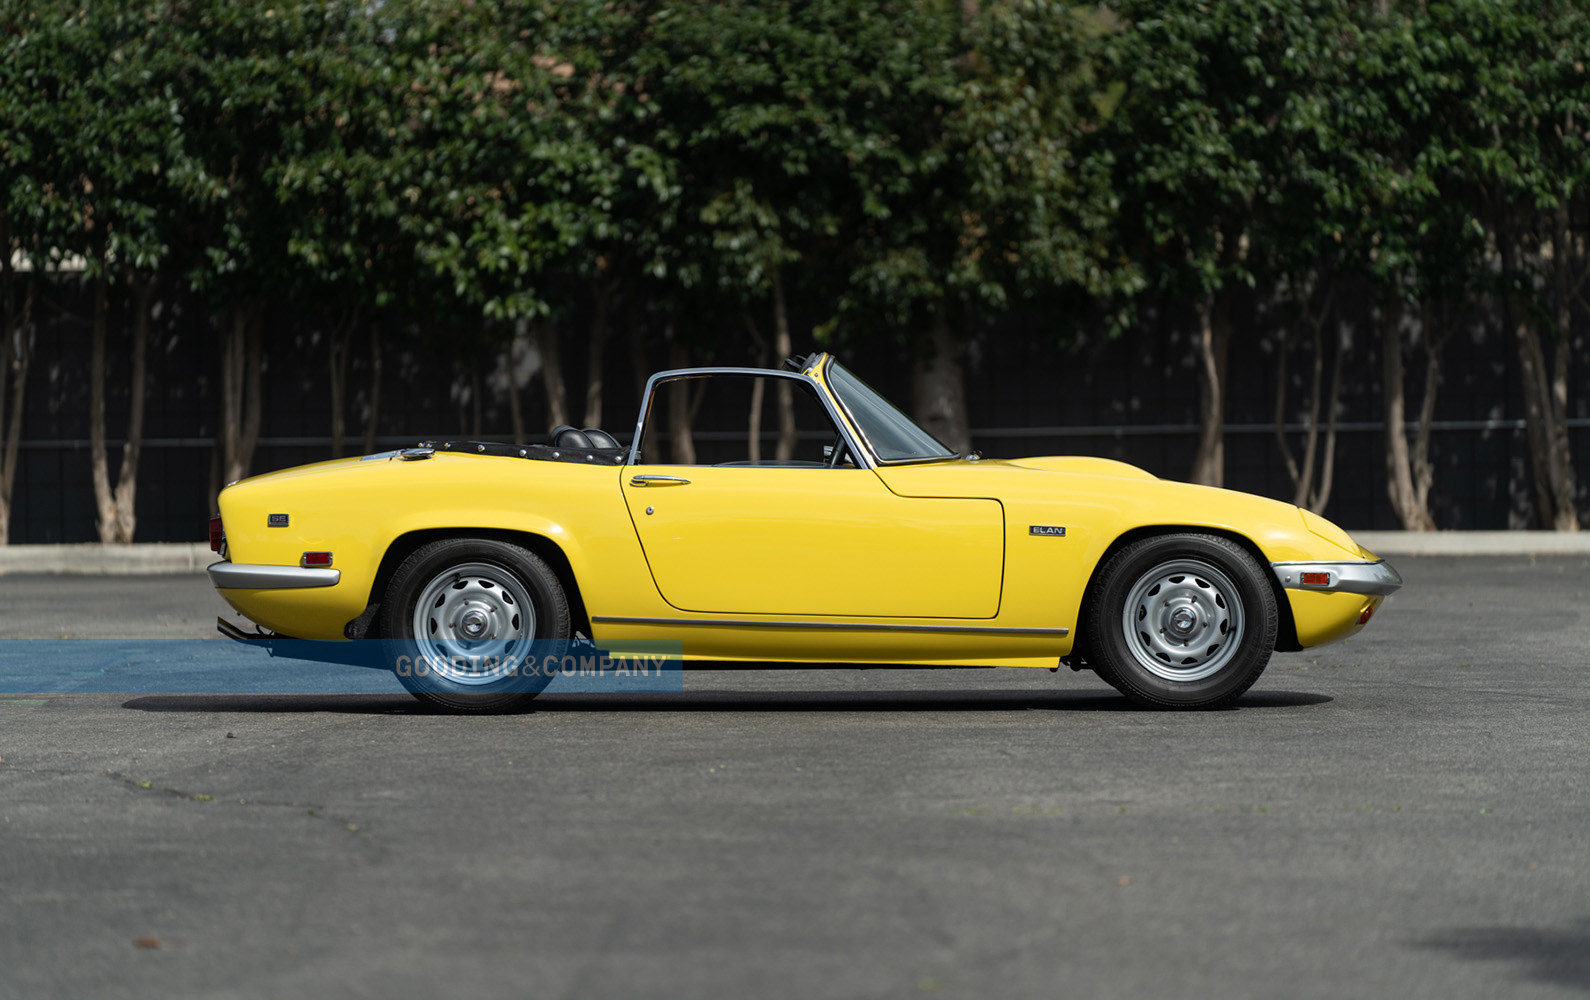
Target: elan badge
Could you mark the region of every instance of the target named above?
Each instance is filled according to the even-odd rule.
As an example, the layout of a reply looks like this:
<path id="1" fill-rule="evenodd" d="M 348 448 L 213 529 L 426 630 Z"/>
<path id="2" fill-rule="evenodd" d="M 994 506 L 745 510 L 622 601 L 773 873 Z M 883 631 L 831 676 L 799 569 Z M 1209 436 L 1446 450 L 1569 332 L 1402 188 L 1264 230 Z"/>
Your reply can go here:
<path id="1" fill-rule="evenodd" d="M 1063 526 L 1036 525 L 1029 526 L 1029 535 L 1065 537 L 1067 529 Z"/>

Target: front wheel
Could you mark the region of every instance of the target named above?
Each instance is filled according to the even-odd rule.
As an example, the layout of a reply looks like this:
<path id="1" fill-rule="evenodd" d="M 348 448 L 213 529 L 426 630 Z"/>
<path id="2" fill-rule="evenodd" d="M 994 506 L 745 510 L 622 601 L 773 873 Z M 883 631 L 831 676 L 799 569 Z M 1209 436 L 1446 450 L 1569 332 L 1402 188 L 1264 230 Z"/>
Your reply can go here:
<path id="1" fill-rule="evenodd" d="M 423 701 L 453 712 L 502 712 L 525 706 L 551 678 L 534 667 L 544 650 L 537 641 L 569 639 L 572 624 L 566 597 L 555 574 L 540 557 L 519 546 L 488 539 L 444 539 L 422 546 L 407 558 L 392 577 L 381 611 L 380 632 L 386 639 L 396 674 L 407 689 Z"/>
<path id="2" fill-rule="evenodd" d="M 1276 599 L 1257 561 L 1242 547 L 1223 537 L 1198 534 L 1176 534 L 1149 538 L 1128 545 L 1109 560 L 1095 581 L 1084 622 L 1090 660 L 1101 677 L 1137 703 L 1161 707 L 1204 708 L 1228 705 L 1248 689 L 1264 671 L 1275 645 L 1278 623 Z"/>

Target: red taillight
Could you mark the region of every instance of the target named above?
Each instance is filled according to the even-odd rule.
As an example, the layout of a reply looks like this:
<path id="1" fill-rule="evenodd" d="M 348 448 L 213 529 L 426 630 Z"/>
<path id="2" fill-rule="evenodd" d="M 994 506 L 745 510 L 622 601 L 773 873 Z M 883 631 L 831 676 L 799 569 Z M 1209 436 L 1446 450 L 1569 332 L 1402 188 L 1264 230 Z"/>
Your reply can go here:
<path id="1" fill-rule="evenodd" d="M 333 557 L 331 552 L 304 552 L 301 558 L 301 565 L 305 567 L 331 567 L 333 563 Z"/>
<path id="2" fill-rule="evenodd" d="M 217 515 L 209 518 L 209 534 L 210 548 L 217 553 L 223 552 L 224 544 L 224 531 L 221 517 Z"/>
<path id="3" fill-rule="evenodd" d="M 1323 587 L 1329 585 L 1329 573 L 1325 572 L 1305 572 L 1301 574 L 1301 582 L 1303 586 L 1310 586 Z"/>

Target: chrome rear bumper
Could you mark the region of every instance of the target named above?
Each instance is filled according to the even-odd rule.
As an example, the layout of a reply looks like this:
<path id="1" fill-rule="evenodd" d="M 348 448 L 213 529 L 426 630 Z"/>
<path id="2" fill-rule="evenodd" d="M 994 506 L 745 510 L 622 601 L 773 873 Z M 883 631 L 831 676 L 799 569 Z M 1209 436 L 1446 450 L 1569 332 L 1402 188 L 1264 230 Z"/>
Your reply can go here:
<path id="1" fill-rule="evenodd" d="M 218 589 L 257 590 L 317 588 L 335 586 L 340 580 L 340 570 L 328 568 L 306 568 L 294 566 L 255 564 L 235 564 L 224 560 L 210 565 L 207 570 L 211 583 Z"/>

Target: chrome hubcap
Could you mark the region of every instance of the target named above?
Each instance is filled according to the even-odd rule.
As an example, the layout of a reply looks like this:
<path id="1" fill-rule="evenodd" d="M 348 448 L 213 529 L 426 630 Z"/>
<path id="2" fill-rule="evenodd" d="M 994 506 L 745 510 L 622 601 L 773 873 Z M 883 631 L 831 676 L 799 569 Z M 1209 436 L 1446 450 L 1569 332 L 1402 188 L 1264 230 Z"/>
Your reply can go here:
<path id="1" fill-rule="evenodd" d="M 1222 571 L 1200 560 L 1188 559 L 1163 563 L 1144 574 L 1130 587 L 1122 618 L 1123 634 L 1135 660 L 1151 674 L 1167 680 L 1185 682 L 1201 680 L 1218 672 L 1238 654 L 1245 624 L 1236 586 Z"/>
<path id="2" fill-rule="evenodd" d="M 486 612 L 472 607 L 462 618 L 458 631 L 468 639 L 480 639 L 486 630 L 488 625 L 488 617 Z"/>
<path id="3" fill-rule="evenodd" d="M 462 684 L 487 684 L 527 661 L 536 630 L 536 614 L 528 591 L 515 575 L 500 567 L 479 562 L 453 567 L 433 578 L 421 592 L 410 619 L 418 654 L 432 674 Z"/>
<path id="4" fill-rule="evenodd" d="M 1197 615 L 1187 607 L 1178 608 L 1170 615 L 1169 626 L 1170 631 L 1180 637 L 1184 638 L 1190 635 L 1196 629 L 1198 622 Z"/>

